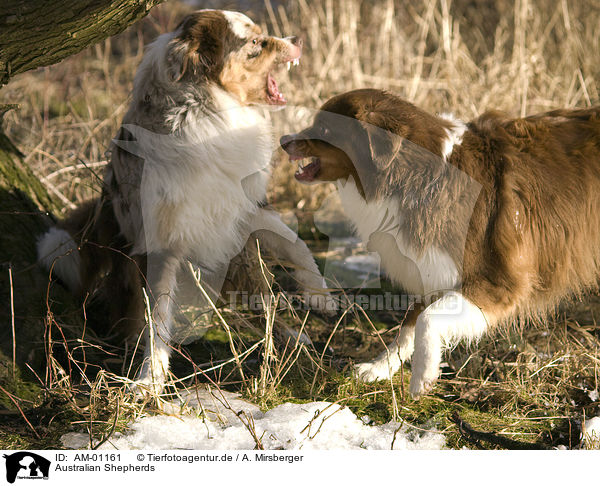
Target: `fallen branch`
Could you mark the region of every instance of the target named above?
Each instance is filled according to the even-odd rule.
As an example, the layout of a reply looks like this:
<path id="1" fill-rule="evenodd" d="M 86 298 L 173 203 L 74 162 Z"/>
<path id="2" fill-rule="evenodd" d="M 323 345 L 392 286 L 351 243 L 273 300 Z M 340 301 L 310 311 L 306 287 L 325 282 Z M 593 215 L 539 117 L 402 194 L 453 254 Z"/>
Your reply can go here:
<path id="1" fill-rule="evenodd" d="M 542 443 L 533 443 L 518 441 L 498 435 L 494 433 L 477 431 L 467 422 L 462 419 L 456 411 L 451 414 L 450 420 L 457 425 L 459 432 L 464 439 L 471 443 L 478 445 L 481 441 L 500 446 L 505 449 L 516 450 L 551 450 L 552 448 Z"/>

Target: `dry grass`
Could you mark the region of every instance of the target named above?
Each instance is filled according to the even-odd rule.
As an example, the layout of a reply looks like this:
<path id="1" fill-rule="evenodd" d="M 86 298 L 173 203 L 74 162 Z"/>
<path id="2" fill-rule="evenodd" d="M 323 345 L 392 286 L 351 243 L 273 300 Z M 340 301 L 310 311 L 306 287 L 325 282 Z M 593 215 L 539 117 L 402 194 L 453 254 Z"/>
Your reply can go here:
<path id="1" fill-rule="evenodd" d="M 302 124 L 329 96 L 358 87 L 387 88 L 433 112 L 451 112 L 467 120 L 487 109 L 500 109 L 519 116 L 559 107 L 587 106 L 598 102 L 600 69 L 596 60 L 600 45 L 597 29 L 600 19 L 599 0 L 566 1 L 540 0 L 502 0 L 494 3 L 480 0 L 425 0 L 418 2 L 376 1 L 372 2 L 299 0 L 299 2 L 257 2 L 253 17 L 274 34 L 296 32 L 307 40 L 301 67 L 291 71 L 285 90 L 292 104 L 309 110 L 292 110 L 287 119 L 278 117 L 280 133 Z M 143 53 L 143 46 L 161 32 L 172 29 L 190 7 L 176 2 L 169 2 L 153 10 L 150 16 L 124 33 L 49 68 L 16 76 L 0 93 L 3 102 L 21 104 L 21 109 L 6 116 L 6 132 L 15 140 L 48 188 L 68 207 L 96 194 L 105 152 L 127 106 L 133 75 Z M 304 210 L 318 207 L 326 188 L 310 191 L 291 181 L 292 167 L 282 163 L 276 169 L 271 190 L 271 199 L 286 207 L 301 205 Z"/>
<path id="2" fill-rule="evenodd" d="M 252 16 L 274 34 L 300 33 L 307 41 L 301 66 L 291 71 L 283 90 L 296 108 L 274 115 L 280 133 L 306 124 L 312 111 L 334 94 L 359 87 L 387 88 L 433 112 L 451 112 L 466 120 L 492 107 L 520 116 L 559 107 L 588 106 L 599 102 L 600 3 L 596 0 L 498 0 L 422 0 L 417 2 L 305 0 L 257 3 Z M 450 446 L 464 446 L 447 416 L 457 410 L 474 425 L 517 440 L 577 445 L 577 423 L 600 412 L 590 392 L 599 389 L 600 332 L 592 314 L 599 307 L 593 303 L 526 332 L 510 331 L 502 339 L 488 338 L 472 351 L 459 347 L 448 359 L 445 375 L 432 395 L 414 403 L 403 395 L 408 374 L 397 374 L 393 384 L 360 385 L 346 375 L 348 360 L 374 354 L 396 333 L 401 317 L 350 310 L 336 322 L 329 322 L 277 305 L 286 296 L 273 291 L 266 302 L 264 315 L 221 310 L 227 333 L 214 331 L 206 363 L 189 349 L 177 349 L 175 364 L 176 386 L 191 386 L 200 382 L 240 390 L 266 408 L 286 400 L 325 399 L 349 404 L 356 412 L 383 421 L 399 417 L 411 423 L 435 423 L 448 433 Z M 25 154 L 28 163 L 52 193 L 63 202 L 64 210 L 98 193 L 106 150 L 126 108 L 135 70 L 141 58 L 144 44 L 160 33 L 172 29 L 189 7 L 177 2 L 169 2 L 153 10 L 150 16 L 124 33 L 49 68 L 19 75 L 0 91 L 2 102 L 21 104 L 21 109 L 5 116 L 5 130 Z M 78 367 L 87 371 L 87 362 L 68 354 L 73 370 L 51 358 L 47 376 L 38 385 L 49 394 L 37 410 L 62 400 L 69 425 L 88 428 L 95 446 L 143 410 L 119 387 L 134 371 L 132 353 L 81 335 L 80 341 L 48 343 L 48 349 L 76 347 L 92 350 L 103 345 L 117 374 L 102 372 L 83 387 L 74 387 L 71 376 Z M 291 164 L 281 163 L 275 169 L 269 196 L 279 209 L 292 209 L 304 222 L 331 189 L 326 186 L 308 189 L 293 182 Z M 287 337 L 274 343 L 273 333 L 286 328 L 309 329 L 313 342 L 327 344 L 321 348 Z M 328 348 L 334 348 L 339 358 L 331 359 Z"/>

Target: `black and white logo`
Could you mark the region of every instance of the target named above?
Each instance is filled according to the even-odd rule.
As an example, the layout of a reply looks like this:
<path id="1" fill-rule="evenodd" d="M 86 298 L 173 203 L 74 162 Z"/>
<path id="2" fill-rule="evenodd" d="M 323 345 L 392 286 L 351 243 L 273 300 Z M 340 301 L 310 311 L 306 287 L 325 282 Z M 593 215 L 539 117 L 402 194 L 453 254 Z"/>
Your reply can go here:
<path id="1" fill-rule="evenodd" d="M 6 478 L 9 484 L 14 483 L 17 478 L 22 479 L 48 479 L 51 461 L 35 453 L 25 451 L 21 451 L 8 455 L 4 454 L 6 466 Z"/>

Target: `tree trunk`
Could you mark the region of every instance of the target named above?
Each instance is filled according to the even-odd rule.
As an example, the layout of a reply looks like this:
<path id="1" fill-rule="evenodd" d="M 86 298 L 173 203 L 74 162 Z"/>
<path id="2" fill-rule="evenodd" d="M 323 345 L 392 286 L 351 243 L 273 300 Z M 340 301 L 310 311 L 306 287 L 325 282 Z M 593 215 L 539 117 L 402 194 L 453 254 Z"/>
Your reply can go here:
<path id="1" fill-rule="evenodd" d="M 0 385 L 19 396 L 26 385 L 17 379 L 21 373 L 28 373 L 25 362 L 44 379 L 43 366 L 47 361 L 49 333 L 58 342 L 64 341 L 63 351 L 66 351 L 68 336 L 81 338 L 85 313 L 81 305 L 58 285 L 53 285 L 50 294 L 48 275 L 37 266 L 36 240 L 52 223 L 58 207 L 43 186 L 23 160 L 23 156 L 4 134 L 1 127 L 2 115 L 13 105 L 0 105 Z M 123 30 L 128 26 L 148 14 L 150 9 L 163 0 L 4 0 L 0 9 L 0 86 L 7 83 L 11 76 L 42 66 L 53 64 Z M 10 403 L 4 393 L 0 393 L 0 405 Z M 69 333 L 69 326 L 75 331 Z"/>
<path id="2" fill-rule="evenodd" d="M 57 209 L 54 203 L 40 182 L 23 162 L 23 156 L 4 134 L 0 131 L 0 324 L 0 384 L 8 382 L 15 371 L 12 366 L 20 367 L 26 362 L 39 369 L 44 357 L 43 347 L 45 307 L 45 290 L 47 286 L 48 278 L 36 265 L 36 238 L 48 228 L 52 221 L 51 213 Z"/>
<path id="3" fill-rule="evenodd" d="M 0 12 L 0 86 L 7 83 L 10 77 L 28 70 L 56 63 L 108 37 L 121 32 L 130 25 L 148 14 L 149 10 L 164 0 L 3 0 Z"/>

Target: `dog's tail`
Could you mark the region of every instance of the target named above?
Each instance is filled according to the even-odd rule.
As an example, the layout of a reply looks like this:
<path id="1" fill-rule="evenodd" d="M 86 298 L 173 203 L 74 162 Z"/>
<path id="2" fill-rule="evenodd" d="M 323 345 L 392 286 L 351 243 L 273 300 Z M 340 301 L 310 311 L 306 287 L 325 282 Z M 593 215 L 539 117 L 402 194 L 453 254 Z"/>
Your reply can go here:
<path id="1" fill-rule="evenodd" d="M 63 282 L 73 294 L 80 294 L 82 290 L 81 265 L 81 258 L 78 246 L 72 237 L 65 229 L 58 227 L 51 227 L 45 234 L 41 236 L 37 243 L 37 249 L 39 261 L 42 266 L 53 275 Z"/>
<path id="2" fill-rule="evenodd" d="M 110 203 L 103 197 L 82 204 L 56 226 L 51 228 L 38 239 L 37 246 L 39 263 L 56 277 L 75 295 L 84 295 L 90 291 L 102 274 L 110 270 L 111 262 L 110 249 L 115 247 L 115 243 L 119 237 L 119 229 Z"/>
<path id="3" fill-rule="evenodd" d="M 145 256 L 129 256 L 131 246 L 122 235 L 109 198 L 103 195 L 102 197 L 82 204 L 56 226 L 49 229 L 38 241 L 37 245 L 39 262 L 67 287 L 75 295 L 80 298 L 93 295 L 104 305 L 106 314 L 97 330 L 108 334 L 115 332 L 126 339 L 137 335 L 144 325 L 144 303 L 142 289 L 145 280 L 144 271 L 146 265 Z"/>

